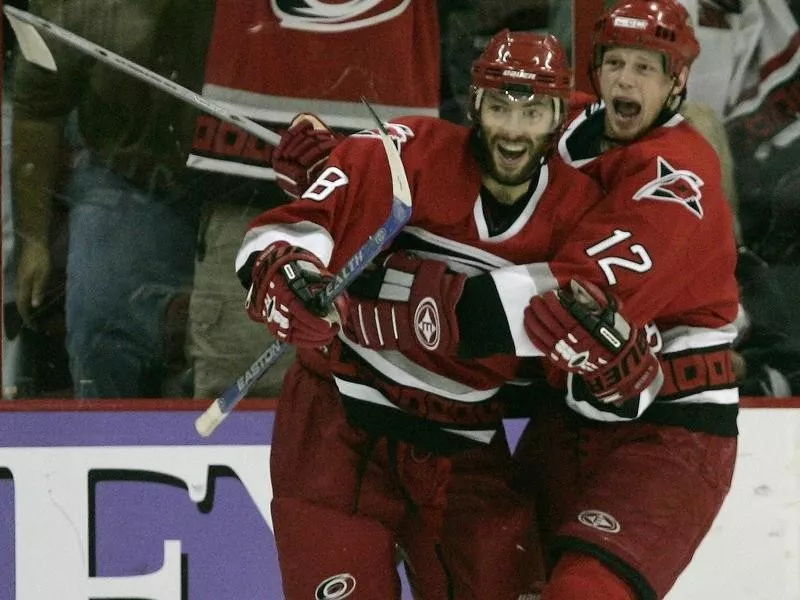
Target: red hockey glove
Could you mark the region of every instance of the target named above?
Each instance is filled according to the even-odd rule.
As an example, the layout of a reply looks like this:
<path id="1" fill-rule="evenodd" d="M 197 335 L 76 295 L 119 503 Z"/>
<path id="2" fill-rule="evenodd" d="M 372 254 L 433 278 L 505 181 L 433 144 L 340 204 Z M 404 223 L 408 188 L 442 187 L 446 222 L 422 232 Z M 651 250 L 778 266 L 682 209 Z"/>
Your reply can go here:
<path id="1" fill-rule="evenodd" d="M 660 367 L 657 358 L 650 349 L 644 330 L 632 327 L 619 312 L 619 303 L 612 295 L 604 292 L 588 281 L 573 279 L 569 289 L 554 290 L 532 298 L 525 312 L 524 323 L 530 339 L 554 365 L 574 374 L 582 376 L 594 396 L 603 403 L 619 403 L 636 396 L 648 387 L 658 375 Z"/>
<path id="2" fill-rule="evenodd" d="M 302 114 L 296 117 L 292 125 L 283 135 L 272 156 L 272 162 L 278 185 L 292 198 L 300 197 L 321 172 L 330 154 L 345 136 L 332 132 L 316 115 Z"/>
<path id="3" fill-rule="evenodd" d="M 332 307 L 324 307 L 319 304 L 319 296 L 333 277 L 316 256 L 303 249 L 284 242 L 275 242 L 266 248 L 257 258 L 252 270 L 252 286 L 246 307 L 248 315 L 255 321 L 265 323 L 276 339 L 299 346 L 315 348 L 329 344 L 339 332 L 339 314 L 344 314 L 347 298 L 339 296 Z"/>
<path id="4" fill-rule="evenodd" d="M 384 262 L 383 268 L 364 275 L 357 285 L 350 288 L 346 334 L 364 347 L 383 350 L 411 350 L 416 348 L 448 355 L 457 353 L 459 336 L 455 307 L 463 291 L 466 276 L 448 270 L 446 263 L 434 260 L 425 260 L 404 252 L 392 253 Z"/>

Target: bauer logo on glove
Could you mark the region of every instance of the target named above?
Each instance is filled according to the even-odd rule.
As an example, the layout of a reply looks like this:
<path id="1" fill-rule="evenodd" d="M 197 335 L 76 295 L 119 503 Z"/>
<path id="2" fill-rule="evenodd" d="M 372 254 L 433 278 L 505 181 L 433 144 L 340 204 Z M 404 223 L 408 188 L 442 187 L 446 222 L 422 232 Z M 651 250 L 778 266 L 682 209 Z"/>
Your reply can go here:
<path id="1" fill-rule="evenodd" d="M 632 327 L 620 312 L 621 307 L 615 298 L 588 281 L 572 280 L 569 289 L 556 290 L 533 297 L 525 313 L 525 328 L 531 340 L 553 364 L 569 372 L 582 376 L 589 388 L 599 401 L 609 403 L 620 402 L 639 394 L 653 382 L 660 369 L 657 359 L 651 350 L 644 330 Z"/>

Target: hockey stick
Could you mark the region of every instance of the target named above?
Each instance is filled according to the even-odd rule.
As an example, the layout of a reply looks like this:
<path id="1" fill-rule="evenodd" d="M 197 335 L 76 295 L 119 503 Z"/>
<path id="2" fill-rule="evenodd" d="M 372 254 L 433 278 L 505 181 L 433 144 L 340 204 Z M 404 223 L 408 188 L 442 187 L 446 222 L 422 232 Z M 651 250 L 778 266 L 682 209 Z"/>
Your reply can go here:
<path id="1" fill-rule="evenodd" d="M 392 179 L 392 209 L 388 219 L 355 253 L 341 270 L 335 275 L 322 294 L 321 299 L 323 306 L 329 306 L 333 300 L 347 288 L 380 252 L 383 247 L 397 235 L 410 218 L 412 210 L 412 203 L 409 185 L 399 153 L 380 119 L 369 104 L 362 98 L 363 102 L 375 121 L 387 156 Z M 288 346 L 285 342 L 276 341 L 262 353 L 239 379 L 219 396 L 195 422 L 195 428 L 201 436 L 208 437 L 250 390 L 257 381 L 277 360 Z"/>
<path id="2" fill-rule="evenodd" d="M 46 69 L 53 71 L 57 69 L 54 59 L 37 29 L 48 32 L 52 36 L 97 59 L 140 80 L 147 82 L 165 92 L 227 122 L 238 126 L 249 133 L 273 146 L 277 146 L 280 140 L 280 135 L 239 114 L 232 112 L 223 106 L 200 95 L 146 68 L 81 37 L 46 20 L 14 7 L 5 5 L 4 10 L 18 39 L 20 51 L 25 59 Z"/>

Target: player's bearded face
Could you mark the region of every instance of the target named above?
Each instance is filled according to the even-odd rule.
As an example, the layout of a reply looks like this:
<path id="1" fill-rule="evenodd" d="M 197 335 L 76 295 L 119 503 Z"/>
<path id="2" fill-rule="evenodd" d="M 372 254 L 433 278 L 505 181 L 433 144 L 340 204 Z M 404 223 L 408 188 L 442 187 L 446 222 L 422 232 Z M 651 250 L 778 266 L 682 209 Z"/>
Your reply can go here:
<path id="1" fill-rule="evenodd" d="M 523 97 L 515 96 L 499 90 L 486 89 L 480 106 L 480 119 L 488 166 L 491 175 L 499 184 L 511 186 L 526 183 L 537 170 L 549 134 L 553 132 L 556 124 L 555 119 L 554 99 L 549 96 L 540 95 Z"/>
<path id="2" fill-rule="evenodd" d="M 599 72 L 599 84 L 601 95 L 606 105 L 605 134 L 611 138 L 624 141 L 635 139 L 647 131 L 652 125 L 660 113 L 669 95 L 675 92 L 673 80 L 664 69 L 664 56 L 657 52 L 638 48 L 624 47 L 612 47 L 605 50 Z"/>

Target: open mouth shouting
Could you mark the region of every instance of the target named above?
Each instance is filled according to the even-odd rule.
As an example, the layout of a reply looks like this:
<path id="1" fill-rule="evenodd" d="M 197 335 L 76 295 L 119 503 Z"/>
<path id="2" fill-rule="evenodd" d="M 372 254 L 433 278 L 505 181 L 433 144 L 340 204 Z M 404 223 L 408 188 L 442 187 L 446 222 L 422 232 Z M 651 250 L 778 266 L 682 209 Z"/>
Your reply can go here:
<path id="1" fill-rule="evenodd" d="M 529 153 L 529 149 L 527 144 L 519 142 L 514 142 L 498 141 L 495 145 L 495 159 L 498 167 L 501 171 L 510 172 L 515 172 L 527 164 Z"/>
<path id="2" fill-rule="evenodd" d="M 613 99 L 607 109 L 608 117 L 608 123 L 613 137 L 626 138 L 635 136 L 640 130 L 642 121 L 641 116 L 643 111 L 642 106 L 639 102 L 633 99 L 625 97 L 618 97 Z"/>

